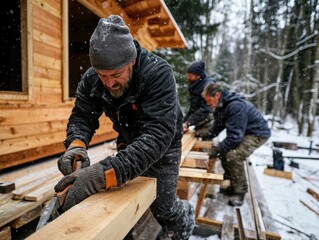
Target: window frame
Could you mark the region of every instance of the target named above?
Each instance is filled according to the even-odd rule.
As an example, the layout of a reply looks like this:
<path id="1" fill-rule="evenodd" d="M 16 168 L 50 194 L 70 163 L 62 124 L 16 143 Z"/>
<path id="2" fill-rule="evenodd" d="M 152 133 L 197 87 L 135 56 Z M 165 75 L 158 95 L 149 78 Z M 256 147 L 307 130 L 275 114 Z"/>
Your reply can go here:
<path id="1" fill-rule="evenodd" d="M 33 91 L 32 87 L 33 83 L 33 61 L 32 63 L 33 55 L 33 44 L 32 39 L 33 41 L 32 22 L 32 0 L 20 0 L 20 11 L 21 17 L 20 21 L 21 27 L 21 72 L 22 80 L 21 78 L 22 87 L 22 91 L 0 91 L 0 100 L 31 100 L 33 96 Z"/>

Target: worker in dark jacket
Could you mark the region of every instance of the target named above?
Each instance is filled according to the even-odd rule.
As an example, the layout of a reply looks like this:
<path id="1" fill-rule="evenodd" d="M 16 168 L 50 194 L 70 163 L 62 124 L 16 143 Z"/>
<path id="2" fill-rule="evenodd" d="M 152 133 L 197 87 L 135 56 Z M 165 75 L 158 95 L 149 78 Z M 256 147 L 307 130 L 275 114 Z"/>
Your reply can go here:
<path id="1" fill-rule="evenodd" d="M 80 202 L 94 193 L 123 185 L 128 181 L 142 175 L 157 178 L 157 197 L 151 206 L 152 213 L 163 228 L 164 232 L 173 239 L 188 239 L 191 234 L 194 224 L 194 209 L 190 203 L 180 199 L 176 196 L 176 192 L 181 154 L 182 122 L 183 118 L 176 91 L 175 80 L 171 66 L 164 60 L 142 48 L 137 41 L 133 40 L 128 28 L 120 16 L 112 15 L 107 18 L 100 20 L 90 39 L 89 55 L 92 67 L 87 70 L 79 83 L 77 88 L 75 104 L 67 126 L 67 136 L 65 143 L 67 149 L 63 156 L 58 160 L 58 166 L 61 172 L 66 176 L 56 185 L 55 190 L 60 191 L 73 182 L 62 209 L 66 210 Z M 112 120 L 114 129 L 118 132 L 118 151 L 116 156 L 110 156 L 103 160 L 90 166 L 88 155 L 86 150 L 95 131 L 99 126 L 99 118 L 103 112 Z M 78 171 L 72 173 L 72 163 L 75 156 L 80 156 L 84 167 Z"/>
<path id="2" fill-rule="evenodd" d="M 212 147 L 210 158 L 220 157 L 224 172 L 224 179 L 229 179 L 232 185 L 228 188 L 221 191 L 232 196 L 229 200 L 229 205 L 235 206 L 239 206 L 243 204 L 245 194 L 247 193 L 247 182 L 245 172 L 244 162 L 253 152 L 257 148 L 264 144 L 270 136 L 271 132 L 266 121 L 261 114 L 253 105 L 238 94 L 227 90 L 223 90 L 222 85 L 217 83 L 207 84 L 202 95 L 208 105 L 214 109 L 214 124 L 206 134 L 206 137 L 213 138 L 219 135 L 220 132 L 226 129 L 226 138 L 217 145 Z"/>
<path id="3" fill-rule="evenodd" d="M 188 111 L 184 118 L 183 122 L 183 126 L 184 132 L 189 131 L 189 126 L 195 126 L 196 133 L 200 135 L 208 130 L 212 126 L 213 122 L 213 118 L 212 109 L 207 105 L 205 101 L 202 97 L 201 94 L 204 88 L 207 84 L 211 82 L 215 82 L 213 78 L 207 77 L 205 70 L 205 62 L 201 61 L 195 61 L 190 64 L 187 69 L 187 80 L 189 84 L 188 91 L 189 89 L 190 105 Z"/>

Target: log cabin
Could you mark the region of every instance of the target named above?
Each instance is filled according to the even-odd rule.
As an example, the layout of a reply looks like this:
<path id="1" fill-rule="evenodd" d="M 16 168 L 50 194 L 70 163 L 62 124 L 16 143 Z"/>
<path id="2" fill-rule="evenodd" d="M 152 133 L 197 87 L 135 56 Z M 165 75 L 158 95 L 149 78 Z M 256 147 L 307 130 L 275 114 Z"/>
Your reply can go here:
<path id="1" fill-rule="evenodd" d="M 63 142 L 66 136 L 66 125 L 74 103 L 74 93 L 81 76 L 90 65 L 88 54 L 88 41 L 100 17 L 107 17 L 111 14 L 121 15 L 129 27 L 133 37 L 139 41 L 142 46 L 151 51 L 158 48 L 186 48 L 186 42 L 184 37 L 169 10 L 163 0 L 71 0 L 67 1 L 57 0 L 15 0 L 7 3 L 0 11 L 3 19 L 0 23 L 2 34 L 1 32 L 0 97 L 0 170 L 9 168 L 62 153 L 65 149 Z M 100 126 L 90 144 L 92 145 L 116 138 L 117 134 L 113 129 L 111 121 L 105 116 L 100 117 Z"/>

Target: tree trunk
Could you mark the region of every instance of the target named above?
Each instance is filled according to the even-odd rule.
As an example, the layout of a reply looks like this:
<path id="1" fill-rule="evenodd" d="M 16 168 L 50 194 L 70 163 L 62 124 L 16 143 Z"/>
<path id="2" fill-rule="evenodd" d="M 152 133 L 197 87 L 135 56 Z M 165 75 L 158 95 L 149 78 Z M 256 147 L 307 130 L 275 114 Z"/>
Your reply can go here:
<path id="1" fill-rule="evenodd" d="M 317 35 L 316 39 L 317 45 L 315 49 L 314 58 L 314 77 L 312 87 L 312 97 L 310 102 L 309 113 L 309 120 L 308 125 L 307 136 L 312 136 L 313 131 L 315 128 L 315 123 L 318 103 L 317 102 L 318 98 L 319 80 L 319 34 L 317 30 Z M 316 20 L 314 25 L 314 29 L 318 29 L 319 25 L 319 14 L 317 11 L 315 15 Z M 315 1 L 315 6 L 317 3 L 317 1 Z"/>

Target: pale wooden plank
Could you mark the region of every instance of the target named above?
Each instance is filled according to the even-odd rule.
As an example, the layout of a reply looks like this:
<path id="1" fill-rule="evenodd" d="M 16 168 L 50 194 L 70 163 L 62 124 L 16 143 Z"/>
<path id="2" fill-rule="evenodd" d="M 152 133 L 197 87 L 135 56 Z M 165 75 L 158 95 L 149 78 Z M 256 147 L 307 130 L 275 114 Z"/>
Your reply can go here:
<path id="1" fill-rule="evenodd" d="M 273 169 L 265 168 L 264 173 L 265 174 L 269 176 L 271 176 L 283 178 L 288 179 L 292 179 L 292 172 L 282 171 L 277 170 Z"/>
<path id="2" fill-rule="evenodd" d="M 48 180 L 50 180 L 53 176 L 53 174 L 49 173 L 51 174 L 46 176 L 33 180 L 35 181 L 30 182 L 22 187 L 19 188 L 12 192 L 13 194 L 13 199 L 22 199 L 29 193 L 40 187 L 42 184 L 46 184 Z"/>
<path id="3" fill-rule="evenodd" d="M 191 151 L 189 151 L 188 154 L 189 155 L 193 157 L 193 155 L 198 157 L 201 158 L 201 157 L 205 159 L 208 158 L 209 158 L 208 152 L 195 151 L 193 150 Z"/>
<path id="4" fill-rule="evenodd" d="M 227 210 L 223 218 L 223 222 L 221 232 L 221 240 L 231 240 L 235 239 L 234 224 L 234 213 L 233 208 L 227 208 Z"/>
<path id="5" fill-rule="evenodd" d="M 54 195 L 55 191 L 54 192 L 54 187 L 57 183 L 62 177 L 62 174 L 57 174 L 56 176 L 51 179 L 39 188 L 32 192 L 28 193 L 24 196 L 24 199 L 28 201 L 32 201 L 36 202 L 45 197 L 50 197 L 51 199 Z"/>
<path id="6" fill-rule="evenodd" d="M 30 124 L 34 123 L 55 121 L 68 119 L 71 112 L 72 106 L 70 105 L 64 105 L 66 106 L 58 105 L 51 106 L 47 105 L 39 106 L 33 105 L 28 106 L 13 108 L 0 108 L 1 125 L 8 125 L 28 123 Z"/>
<path id="7" fill-rule="evenodd" d="M 42 204 L 44 202 L 50 199 L 50 197 L 42 199 L 40 201 L 34 202 L 29 201 L 17 200 L 8 199 L 8 200 L 5 204 L 1 205 L 0 206 L 0 213 L 1 211 L 0 218 L 0 227 L 1 227 L 12 221 L 16 219 L 22 215 L 35 208 Z"/>
<path id="8" fill-rule="evenodd" d="M 5 240 L 9 240 L 13 239 L 11 237 L 11 230 L 10 226 L 7 226 L 3 228 L 0 228 L 0 239 Z"/>
<path id="9" fill-rule="evenodd" d="M 34 40 L 33 43 L 34 48 L 34 52 L 37 53 L 50 57 L 54 58 L 55 59 L 61 59 L 62 57 L 62 51 L 61 47 L 59 48 L 40 41 Z"/>
<path id="10" fill-rule="evenodd" d="M 273 239 L 280 240 L 281 238 L 276 227 L 274 223 L 274 220 L 268 207 L 266 203 L 267 203 L 264 195 L 263 194 L 255 172 L 253 168 L 250 172 L 251 174 L 251 180 L 253 183 L 254 191 L 256 199 L 257 199 L 258 207 L 260 210 L 263 225 L 265 229 L 264 233 L 266 237 L 268 236 L 270 237 L 266 239 Z"/>
<path id="11" fill-rule="evenodd" d="M 62 60 L 47 56 L 42 54 L 36 53 L 34 53 L 34 65 L 36 66 L 53 69 L 54 70 L 61 71 L 62 69 Z"/>
<path id="12" fill-rule="evenodd" d="M 52 143 L 48 145 L 42 145 L 35 148 L 29 149 L 24 149 L 20 151 L 8 154 L 0 155 L 0 170 L 11 166 L 15 166 L 20 164 L 29 162 L 34 160 L 38 160 L 42 158 L 57 154 L 61 154 L 65 151 L 65 147 L 63 141 L 56 143 Z M 112 131 L 101 133 L 97 132 L 92 139 L 90 146 L 103 142 L 114 139 L 119 135 L 113 130 Z"/>
<path id="13" fill-rule="evenodd" d="M 38 66 L 34 66 L 34 77 L 37 78 L 37 82 L 40 79 L 46 79 L 46 81 L 52 80 L 55 81 L 60 81 L 61 83 L 61 79 L 62 75 L 61 71 L 59 71 L 42 67 Z M 63 103 L 60 101 L 56 103 L 55 106 Z M 70 100 L 67 104 L 72 103 Z M 40 84 L 38 83 L 37 83 L 38 85 Z"/>
<path id="14" fill-rule="evenodd" d="M 66 129 L 67 124 L 68 120 L 66 119 L 64 120 L 52 121 L 44 122 L 40 122 L 36 124 L 22 123 L 23 124 L 6 125 L 4 126 L 0 125 L 0 140 L 16 138 L 23 137 L 30 135 L 40 134 L 61 131 L 65 131 Z"/>
<path id="15" fill-rule="evenodd" d="M 56 17 L 46 11 L 44 11 L 39 7 L 37 5 L 33 5 L 33 14 L 34 12 L 33 19 L 33 28 L 40 31 L 45 33 L 53 37 L 60 38 L 62 37 L 62 25 L 61 18 Z"/>
<path id="16" fill-rule="evenodd" d="M 183 162 L 181 166 L 182 167 L 197 168 L 206 169 L 207 167 L 208 161 L 204 161 L 199 159 L 194 159 L 186 157 Z"/>
<path id="17" fill-rule="evenodd" d="M 44 143 L 48 145 L 51 144 L 55 143 L 62 142 L 65 140 L 66 135 L 65 131 L 60 131 L 60 132 L 41 134 L 34 136 L 30 136 L 19 138 L 4 140 L 3 140 L 1 145 L 0 148 L 1 155 L 3 155 L 16 152 L 18 151 L 31 149 L 36 148 L 43 145 Z"/>
<path id="18" fill-rule="evenodd" d="M 54 1 L 50 1 L 46 0 L 45 1 L 41 0 L 33 0 L 33 4 L 36 5 L 41 8 L 49 14 L 51 14 L 58 18 L 62 19 L 61 12 L 61 8 L 60 4 L 53 4 L 55 3 Z"/>
<path id="19" fill-rule="evenodd" d="M 143 177 L 139 177 L 127 183 L 123 187 L 95 194 L 76 205 L 56 219 L 37 231 L 26 239 L 32 240 L 35 239 L 43 239 L 43 236 L 50 236 L 50 239 L 104 239 L 113 240 L 123 239 L 129 231 L 135 224 L 156 198 L 156 179 Z"/>
<path id="20" fill-rule="evenodd" d="M 196 139 L 195 138 L 191 138 L 190 142 L 187 142 L 187 145 L 182 145 L 182 150 L 181 161 L 180 165 L 182 164 L 185 158 L 188 153 L 193 147 L 196 141 Z"/>
<path id="21" fill-rule="evenodd" d="M 211 149 L 213 144 L 212 141 L 197 141 L 194 146 L 194 149 L 198 150 L 199 149 L 204 149 L 202 148 L 207 149 Z"/>
<path id="22" fill-rule="evenodd" d="M 12 228 L 17 229 L 26 224 L 30 222 L 40 216 L 40 215 L 42 211 L 42 208 L 43 207 L 39 206 L 29 211 L 16 219 L 10 223 L 10 225 Z"/>
<path id="23" fill-rule="evenodd" d="M 216 174 L 205 172 L 198 172 L 192 171 L 182 168 L 180 168 L 179 174 L 179 178 L 182 178 L 186 180 L 186 181 L 197 182 L 205 182 L 212 184 L 221 184 L 223 181 L 223 174 Z"/>
<path id="24" fill-rule="evenodd" d="M 199 216 L 202 205 L 203 202 L 206 195 L 206 193 L 209 181 L 204 179 L 202 187 L 199 194 L 195 211 L 195 218 L 197 218 Z M 213 170 L 215 167 L 215 165 L 216 159 L 210 159 L 210 160 L 207 167 L 207 173 L 210 174 Z M 223 180 L 223 175 L 222 178 Z M 220 183 L 221 185 L 221 182 Z"/>

